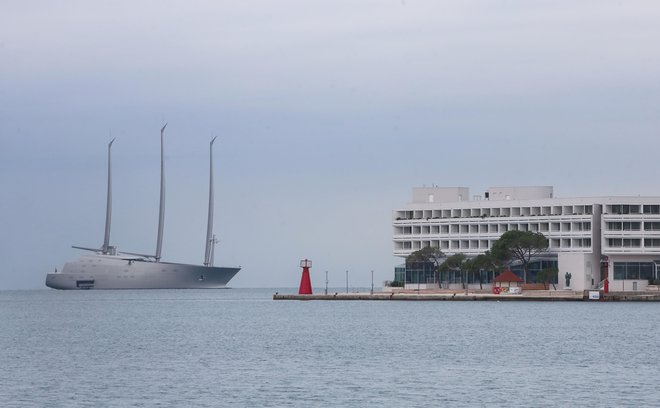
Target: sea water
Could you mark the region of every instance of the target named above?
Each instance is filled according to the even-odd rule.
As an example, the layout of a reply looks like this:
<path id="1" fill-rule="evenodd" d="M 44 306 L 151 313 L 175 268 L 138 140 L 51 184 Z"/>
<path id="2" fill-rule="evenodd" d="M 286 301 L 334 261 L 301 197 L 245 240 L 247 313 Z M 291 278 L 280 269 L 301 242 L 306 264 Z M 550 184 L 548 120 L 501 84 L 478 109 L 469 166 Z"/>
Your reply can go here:
<path id="1" fill-rule="evenodd" d="M 272 301 L 272 294 L 283 289 L 228 290 L 58 291 L 0 291 L 0 407 L 154 407 L 295 407 L 562 406 L 658 406 L 660 399 L 660 303 L 533 302 Z"/>

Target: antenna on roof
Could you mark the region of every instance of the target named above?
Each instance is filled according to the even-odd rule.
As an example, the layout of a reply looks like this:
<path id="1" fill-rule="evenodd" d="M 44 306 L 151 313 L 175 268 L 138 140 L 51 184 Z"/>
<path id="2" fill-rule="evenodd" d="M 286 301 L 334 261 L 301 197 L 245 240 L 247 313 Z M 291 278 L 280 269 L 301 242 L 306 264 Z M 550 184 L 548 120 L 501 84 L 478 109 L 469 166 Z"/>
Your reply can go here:
<path id="1" fill-rule="evenodd" d="M 164 216 L 165 194 L 164 167 L 164 133 L 167 123 L 161 128 L 161 164 L 160 187 L 160 194 L 159 215 L 158 230 L 156 252 L 155 257 L 156 261 L 159 261 L 161 257 L 162 247 L 163 232 Z"/>
<path id="2" fill-rule="evenodd" d="M 204 264 L 206 266 L 212 266 L 212 247 L 215 243 L 215 236 L 212 236 L 213 224 L 214 202 L 213 167 L 213 144 L 217 137 L 217 136 L 210 141 L 210 160 L 209 191 L 208 218 L 207 225 L 207 229 Z"/>

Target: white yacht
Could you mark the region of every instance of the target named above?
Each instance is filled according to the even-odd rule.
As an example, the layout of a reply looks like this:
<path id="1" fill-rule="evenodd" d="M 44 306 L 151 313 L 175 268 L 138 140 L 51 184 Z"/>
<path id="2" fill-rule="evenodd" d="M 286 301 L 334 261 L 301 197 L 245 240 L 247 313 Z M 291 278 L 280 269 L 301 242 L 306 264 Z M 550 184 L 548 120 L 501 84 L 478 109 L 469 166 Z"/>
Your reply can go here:
<path id="1" fill-rule="evenodd" d="M 74 261 L 66 263 L 62 269 L 53 273 L 47 273 L 46 286 L 56 289 L 76 290 L 81 289 L 182 289 L 205 288 L 225 288 L 227 284 L 239 271 L 241 267 L 213 267 L 214 246 L 217 241 L 213 233 L 213 145 L 215 138 L 210 142 L 210 166 L 208 219 L 204 263 L 201 265 L 161 262 L 161 254 L 163 233 L 165 192 L 163 144 L 165 125 L 161 130 L 161 175 L 159 217 L 157 242 L 155 255 L 146 255 L 118 251 L 115 247 L 110 245 L 110 233 L 112 204 L 111 161 L 111 149 L 114 139 L 108 145 L 108 172 L 105 235 L 102 248 L 73 247 L 93 252 Z"/>

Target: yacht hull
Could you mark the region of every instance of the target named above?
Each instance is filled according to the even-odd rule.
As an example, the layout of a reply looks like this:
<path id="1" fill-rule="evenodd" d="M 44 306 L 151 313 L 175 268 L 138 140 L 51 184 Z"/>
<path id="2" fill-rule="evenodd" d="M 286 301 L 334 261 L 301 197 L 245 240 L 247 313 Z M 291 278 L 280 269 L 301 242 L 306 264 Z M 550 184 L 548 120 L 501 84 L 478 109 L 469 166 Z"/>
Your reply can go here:
<path id="1" fill-rule="evenodd" d="M 118 256 L 98 255 L 94 256 L 84 256 L 75 261 L 66 263 L 61 272 L 49 273 L 46 279 L 46 286 L 56 289 L 71 290 L 98 289 L 184 289 L 225 288 L 227 284 L 240 269 L 240 267 L 209 267 L 198 265 L 183 264 L 163 262 L 154 262 L 142 259 L 131 259 Z"/>

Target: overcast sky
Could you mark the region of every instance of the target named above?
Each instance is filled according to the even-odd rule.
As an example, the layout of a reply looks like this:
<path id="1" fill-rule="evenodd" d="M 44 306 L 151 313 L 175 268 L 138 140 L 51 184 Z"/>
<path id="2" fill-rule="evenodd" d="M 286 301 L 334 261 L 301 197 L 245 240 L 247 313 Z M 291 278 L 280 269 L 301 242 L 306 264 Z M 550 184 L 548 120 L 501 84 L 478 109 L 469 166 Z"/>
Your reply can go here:
<path id="1" fill-rule="evenodd" d="M 466 186 L 476 195 L 491 185 L 554 185 L 556 196 L 658 195 L 658 157 L 660 150 L 660 4 L 656 1 L 416 1 L 308 1 L 3 1 L 0 10 L 0 289 L 44 289 L 45 274 L 82 254 L 70 245 L 100 246 L 103 240 L 107 143 L 114 136 L 114 208 L 111 242 L 126 251 L 154 253 L 158 205 L 159 129 L 166 122 L 167 201 L 163 260 L 201 264 L 204 253 L 208 172 L 208 143 L 215 134 L 216 180 L 216 265 L 241 265 L 244 269 L 230 282 L 233 287 L 293 287 L 300 281 L 299 259 L 313 259 L 312 283 L 321 288 L 327 269 L 331 286 L 342 286 L 348 269 L 351 285 L 368 286 L 372 269 L 377 283 L 390 278 L 399 259 L 392 256 L 391 211 L 410 202 L 410 188 L 423 185 Z"/>

